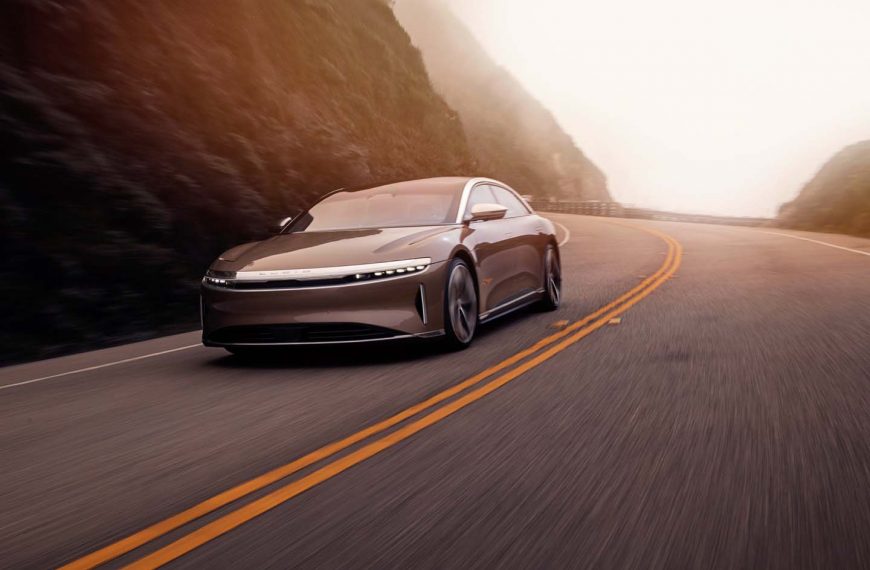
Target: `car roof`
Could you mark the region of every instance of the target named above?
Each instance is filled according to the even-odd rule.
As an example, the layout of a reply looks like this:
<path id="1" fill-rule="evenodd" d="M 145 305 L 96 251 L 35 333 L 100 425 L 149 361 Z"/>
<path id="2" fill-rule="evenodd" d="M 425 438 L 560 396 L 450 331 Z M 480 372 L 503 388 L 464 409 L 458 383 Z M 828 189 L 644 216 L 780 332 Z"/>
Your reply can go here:
<path id="1" fill-rule="evenodd" d="M 452 188 L 458 191 L 463 189 L 464 187 L 473 177 L 460 177 L 436 177 L 412 180 L 383 182 L 342 188 L 336 190 L 333 192 L 349 192 L 365 190 L 384 187 L 389 187 L 393 191 L 412 191 L 417 190 L 422 187 L 443 189 L 447 190 Z"/>

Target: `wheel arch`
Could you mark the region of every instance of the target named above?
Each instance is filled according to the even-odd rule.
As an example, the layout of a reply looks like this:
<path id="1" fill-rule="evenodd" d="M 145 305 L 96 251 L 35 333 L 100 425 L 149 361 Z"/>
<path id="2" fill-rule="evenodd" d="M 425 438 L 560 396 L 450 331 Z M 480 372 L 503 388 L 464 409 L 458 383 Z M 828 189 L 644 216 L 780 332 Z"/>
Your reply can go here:
<path id="1" fill-rule="evenodd" d="M 558 260 L 561 264 L 561 253 L 559 244 L 556 239 L 556 235 L 549 235 L 546 243 L 545 247 L 552 245 Z"/>
<path id="2" fill-rule="evenodd" d="M 447 261 L 449 263 L 455 259 L 460 259 L 465 262 L 471 272 L 471 278 L 474 282 L 474 291 L 477 296 L 477 313 L 478 318 L 483 310 L 483 305 L 480 296 L 480 278 L 477 274 L 477 264 L 474 259 L 474 255 L 466 248 L 460 245 L 454 249 Z"/>
<path id="3" fill-rule="evenodd" d="M 455 259 L 460 259 L 468 265 L 474 282 L 475 291 L 478 301 L 478 314 L 481 314 L 481 301 L 479 283 L 479 278 L 476 263 L 472 254 L 469 250 L 463 247 L 458 247 L 451 255 L 450 260 Z"/>

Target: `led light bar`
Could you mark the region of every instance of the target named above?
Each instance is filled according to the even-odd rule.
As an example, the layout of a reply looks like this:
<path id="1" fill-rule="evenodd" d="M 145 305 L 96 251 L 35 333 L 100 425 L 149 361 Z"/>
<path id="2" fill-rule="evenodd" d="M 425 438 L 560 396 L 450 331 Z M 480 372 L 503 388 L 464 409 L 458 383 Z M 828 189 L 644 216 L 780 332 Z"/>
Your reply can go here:
<path id="1" fill-rule="evenodd" d="M 281 270 L 226 272 L 208 271 L 204 279 L 206 283 L 218 286 L 226 286 L 229 282 L 252 281 L 305 281 L 349 279 L 358 281 L 376 278 L 392 277 L 424 271 L 431 263 L 431 258 L 418 258 L 414 259 L 347 266 Z"/>
<path id="2" fill-rule="evenodd" d="M 236 273 L 232 272 L 208 270 L 203 280 L 209 284 L 219 286 L 226 286 L 229 282 L 235 278 Z"/>
<path id="3" fill-rule="evenodd" d="M 358 273 L 354 275 L 355 280 L 360 280 L 373 279 L 418 272 L 424 270 L 428 265 L 428 263 L 416 265 L 416 262 L 420 260 L 411 260 L 414 264 L 409 263 L 409 265 L 402 267 L 398 267 L 394 269 L 386 269 L 382 271 L 376 271 L 364 273 Z"/>

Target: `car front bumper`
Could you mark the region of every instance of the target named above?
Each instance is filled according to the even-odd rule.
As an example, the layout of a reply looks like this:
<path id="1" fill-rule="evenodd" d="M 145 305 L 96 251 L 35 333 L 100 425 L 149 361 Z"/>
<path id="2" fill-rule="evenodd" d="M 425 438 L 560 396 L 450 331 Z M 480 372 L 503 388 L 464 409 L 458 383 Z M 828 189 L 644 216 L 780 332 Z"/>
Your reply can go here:
<path id="1" fill-rule="evenodd" d="M 348 343 L 416 337 L 431 337 L 443 334 L 443 290 L 447 266 L 446 262 L 437 262 L 418 273 L 358 283 L 281 289 L 235 290 L 203 284 L 201 290 L 201 305 L 204 346 L 283 345 Z"/>

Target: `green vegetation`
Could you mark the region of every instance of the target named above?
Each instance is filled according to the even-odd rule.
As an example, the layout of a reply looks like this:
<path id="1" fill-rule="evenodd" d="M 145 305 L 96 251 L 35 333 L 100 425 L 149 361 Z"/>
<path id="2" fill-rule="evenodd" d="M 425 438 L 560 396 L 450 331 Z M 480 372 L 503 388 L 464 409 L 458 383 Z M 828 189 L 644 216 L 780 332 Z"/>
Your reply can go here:
<path id="1" fill-rule="evenodd" d="M 779 215 L 779 223 L 784 226 L 798 229 L 845 233 L 862 236 L 870 237 L 870 141 L 864 141 L 849 146 L 834 155 L 804 187 L 795 199 L 781 207 Z"/>
<path id="2" fill-rule="evenodd" d="M 395 3 L 397 16 L 423 54 L 427 69 L 436 88 L 459 114 L 465 128 L 471 150 L 477 159 L 480 173 L 506 181 L 523 194 L 531 194 L 538 197 L 555 196 L 571 200 L 611 200 L 603 173 L 579 150 L 572 139 L 560 126 L 549 111 L 533 98 L 513 76 L 494 62 L 467 28 L 438 0 L 400 0 Z"/>

